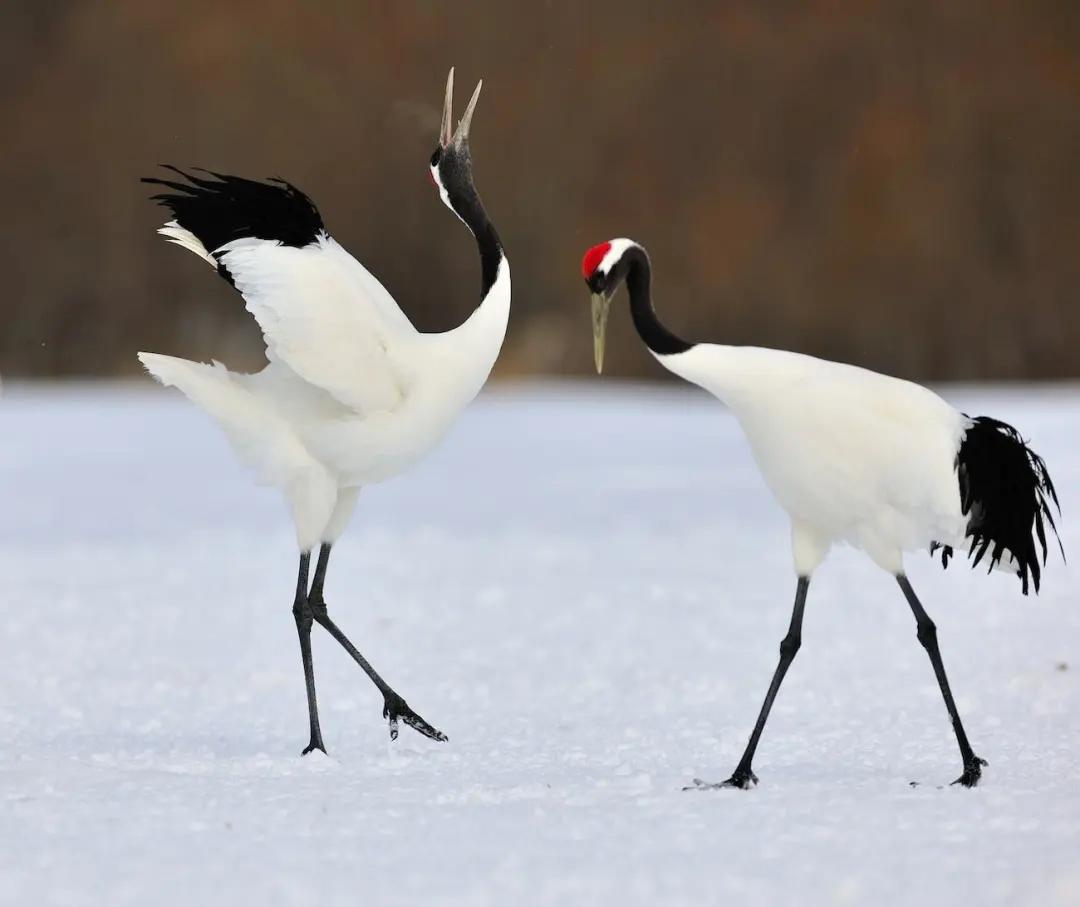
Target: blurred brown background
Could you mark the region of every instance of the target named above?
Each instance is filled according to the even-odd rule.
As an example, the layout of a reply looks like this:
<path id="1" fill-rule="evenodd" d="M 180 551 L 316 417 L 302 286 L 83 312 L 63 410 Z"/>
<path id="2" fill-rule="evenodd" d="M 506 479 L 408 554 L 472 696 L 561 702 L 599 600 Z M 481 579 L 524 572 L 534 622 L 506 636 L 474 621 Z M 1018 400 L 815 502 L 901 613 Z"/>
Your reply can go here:
<path id="1" fill-rule="evenodd" d="M 579 373 L 591 368 L 590 327 L 578 263 L 586 246 L 619 234 L 644 241 L 653 256 L 658 309 L 672 328 L 688 337 L 783 347 L 856 362 L 899 375 L 934 379 L 1051 378 L 1080 375 L 1080 52 L 1080 5 L 1077 0 L 691 3 L 338 2 L 5 0 L 0 6 L 2 131 L 0 181 L 5 233 L 0 250 L 0 373 L 7 375 L 110 375 L 136 372 L 135 350 L 147 349 L 257 368 L 262 346 L 238 296 L 193 256 L 167 245 L 152 232 L 163 219 L 137 180 L 165 161 L 260 177 L 281 174 L 314 196 L 332 233 L 382 280 L 421 329 L 442 330 L 461 322 L 476 301 L 480 275 L 471 238 L 436 198 L 426 177 L 447 67 L 457 65 L 459 109 L 478 77 L 486 79 L 472 134 L 477 181 L 513 263 L 514 306 L 500 374 Z M 615 319 L 609 346 L 611 372 L 659 376 L 624 317 Z"/>

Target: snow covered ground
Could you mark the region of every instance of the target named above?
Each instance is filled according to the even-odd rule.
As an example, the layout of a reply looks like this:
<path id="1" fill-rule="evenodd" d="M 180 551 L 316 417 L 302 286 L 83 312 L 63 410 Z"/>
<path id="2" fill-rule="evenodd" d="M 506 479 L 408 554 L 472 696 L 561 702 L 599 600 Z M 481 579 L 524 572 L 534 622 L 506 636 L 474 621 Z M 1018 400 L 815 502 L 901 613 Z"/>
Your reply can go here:
<path id="1" fill-rule="evenodd" d="M 1016 579 L 912 557 L 908 573 L 938 625 L 946 663 L 975 749 L 991 763 L 976 791 L 947 787 L 961 769 L 950 726 L 910 614 L 894 582 L 852 551 L 836 552 L 811 584 L 802 648 L 779 699 L 755 764 L 762 783 L 755 791 L 681 792 L 692 776 L 722 780 L 735 765 L 772 672 L 794 591 L 784 518 L 757 477 L 731 416 L 701 393 L 596 382 L 499 388 L 477 402 L 443 448 L 413 474 L 364 493 L 356 520 L 331 561 L 327 602 L 342 628 L 417 710 L 451 737 L 440 746 L 407 730 L 391 745 L 376 691 L 327 635 L 315 627 L 316 672 L 329 757 L 299 758 L 307 733 L 301 668 L 291 608 L 296 552 L 277 493 L 251 484 L 212 425 L 177 394 L 149 385 L 7 386 L 0 417 L 0 903 L 45 905 L 392 904 L 1066 905 L 1080 903 L 1080 535 L 1080 389 L 946 391 L 964 409 L 1014 421 L 1045 456 L 1061 491 L 1068 567 L 1052 556 L 1041 597 L 1022 598 Z"/>

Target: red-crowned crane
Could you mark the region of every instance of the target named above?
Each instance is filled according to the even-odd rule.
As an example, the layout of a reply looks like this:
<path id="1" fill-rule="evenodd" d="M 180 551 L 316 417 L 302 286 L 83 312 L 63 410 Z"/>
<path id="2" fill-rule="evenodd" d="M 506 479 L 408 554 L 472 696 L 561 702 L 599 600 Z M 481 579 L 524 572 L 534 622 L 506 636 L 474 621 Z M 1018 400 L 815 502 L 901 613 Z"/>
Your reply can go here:
<path id="1" fill-rule="evenodd" d="M 658 320 L 651 298 L 651 263 L 644 247 L 622 237 L 596 246 L 586 252 L 581 269 L 592 296 L 595 365 L 601 372 L 610 302 L 621 283 L 626 282 L 633 322 L 644 344 L 663 367 L 721 399 L 738 420 L 766 483 L 790 517 L 797 590 L 789 629 L 780 646 L 780 659 L 747 746 L 732 776 L 720 785 L 694 780 L 694 789 L 747 788 L 758 783 L 751 764 L 774 699 L 800 644 L 804 608 L 811 576 L 835 542 L 846 542 L 865 551 L 878 566 L 894 575 L 914 615 L 918 639 L 927 651 L 956 735 L 964 766 L 956 782 L 970 788 L 978 783 L 985 762 L 976 755 L 963 728 L 942 663 L 935 628 L 904 573 L 904 551 L 939 550 L 946 567 L 955 547 L 968 547 L 975 566 L 987 556 L 990 565 L 1017 573 L 1025 595 L 1032 584 L 1037 592 L 1041 573 L 1036 537 L 1046 561 L 1046 523 L 1057 533 L 1049 504 L 1058 500 L 1043 460 L 1028 447 L 1015 428 L 989 417 L 967 417 L 925 387 L 860 368 L 786 351 L 683 341 Z"/>
<path id="2" fill-rule="evenodd" d="M 375 670 L 328 615 L 323 590 L 331 548 L 346 527 L 363 486 L 383 481 L 408 469 L 435 446 L 484 384 L 502 346 L 512 297 L 509 262 L 473 183 L 468 134 L 481 86 L 477 86 L 455 132 L 451 132 L 453 69 L 447 80 L 439 143 L 430 159 L 430 176 L 443 202 L 464 222 L 477 241 L 482 275 L 480 305 L 458 328 L 439 334 L 419 333 L 379 281 L 329 235 L 315 206 L 302 191 L 280 179 L 262 182 L 204 171 L 197 177 L 169 167 L 185 180 L 145 179 L 169 190 L 155 197 L 174 217 L 158 232 L 206 261 L 243 296 L 266 341 L 268 365 L 257 374 L 238 374 L 218 363 L 206 364 L 141 352 L 140 361 L 160 383 L 176 387 L 217 421 L 242 459 L 284 492 L 293 514 L 300 556 L 293 610 L 301 647 L 311 735 L 303 754 L 325 749 L 319 723 L 310 640 L 312 622 L 318 622 L 345 648 L 382 693 L 391 739 L 397 739 L 399 720 L 435 741 L 447 738 L 413 710 Z M 309 561 L 315 547 L 320 550 L 309 590 Z"/>

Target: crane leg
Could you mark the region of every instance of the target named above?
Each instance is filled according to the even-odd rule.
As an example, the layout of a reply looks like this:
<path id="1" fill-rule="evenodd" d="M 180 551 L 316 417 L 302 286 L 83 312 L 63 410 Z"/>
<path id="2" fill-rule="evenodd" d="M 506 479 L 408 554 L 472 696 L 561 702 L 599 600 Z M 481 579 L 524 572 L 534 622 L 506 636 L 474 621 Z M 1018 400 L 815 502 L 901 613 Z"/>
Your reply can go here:
<path id="1" fill-rule="evenodd" d="M 402 697 L 391 688 L 328 615 L 323 595 L 323 588 L 331 545 L 324 543 L 321 547 L 309 595 L 307 599 L 314 621 L 323 626 L 365 672 L 384 696 L 383 717 L 388 719 L 391 739 L 397 739 L 399 720 L 425 736 L 441 742 L 448 738 L 411 709 Z"/>
<path id="2" fill-rule="evenodd" d="M 326 752 L 321 735 L 315 689 L 313 665 L 310 636 L 313 620 L 313 615 L 308 599 L 308 579 L 310 552 L 305 552 L 301 554 L 293 611 L 299 637 L 305 680 L 310 729 L 310 741 L 301 754 L 306 755 L 316 749 Z"/>
<path id="3" fill-rule="evenodd" d="M 752 770 L 752 762 L 759 741 L 780 686 L 801 644 L 801 633 L 804 610 L 810 577 L 799 577 L 793 611 L 788 632 L 780 644 L 780 658 L 755 725 L 743 754 L 732 776 L 722 783 L 708 783 L 695 778 L 692 785 L 683 790 L 700 790 L 730 787 L 746 789 L 757 784 L 758 779 Z"/>
<path id="4" fill-rule="evenodd" d="M 950 716 L 964 765 L 963 774 L 952 783 L 974 788 L 980 779 L 982 767 L 989 764 L 974 753 L 963 726 L 948 681 L 938 645 L 936 626 L 921 604 L 906 576 L 899 573 L 897 580 L 915 617 L 917 625 L 917 638 L 927 652 L 934 670 L 944 701 Z"/>

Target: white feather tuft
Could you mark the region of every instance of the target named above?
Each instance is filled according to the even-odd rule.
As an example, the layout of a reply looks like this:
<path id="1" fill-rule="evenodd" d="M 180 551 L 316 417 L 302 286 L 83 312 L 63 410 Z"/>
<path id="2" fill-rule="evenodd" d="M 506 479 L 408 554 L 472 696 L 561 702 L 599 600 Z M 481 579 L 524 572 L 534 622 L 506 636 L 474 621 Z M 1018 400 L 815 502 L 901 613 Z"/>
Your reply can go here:
<path id="1" fill-rule="evenodd" d="M 184 228 L 176 221 L 170 221 L 156 231 L 161 235 L 166 237 L 168 241 L 192 252 L 209 263 L 212 267 L 217 268 L 218 263 L 194 234 Z"/>

